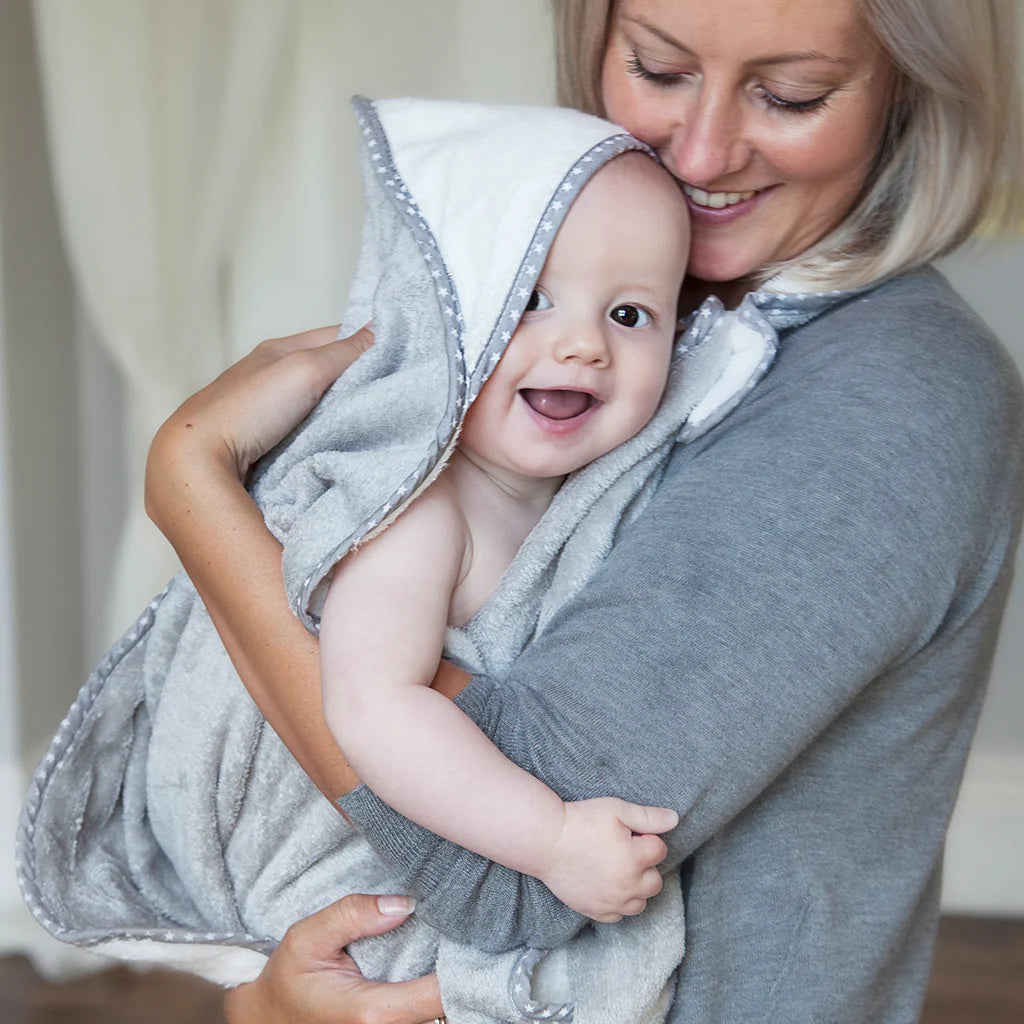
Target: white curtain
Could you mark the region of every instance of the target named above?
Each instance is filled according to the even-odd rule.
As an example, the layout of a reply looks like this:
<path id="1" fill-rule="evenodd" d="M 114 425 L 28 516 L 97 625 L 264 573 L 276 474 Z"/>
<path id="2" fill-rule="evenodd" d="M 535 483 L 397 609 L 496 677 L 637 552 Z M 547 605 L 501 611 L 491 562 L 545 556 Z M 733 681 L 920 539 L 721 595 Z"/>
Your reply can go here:
<path id="1" fill-rule="evenodd" d="M 145 518 L 141 500 L 144 458 L 150 437 L 171 408 L 261 338 L 337 320 L 360 221 L 358 182 L 347 96 L 356 91 L 377 96 L 407 94 L 545 102 L 552 94 L 550 34 L 546 0 L 434 0 L 427 4 L 392 0 L 135 0 L 33 0 L 49 140 L 69 261 L 89 318 L 125 379 L 127 399 L 124 451 L 131 499 L 109 604 L 110 638 L 127 625 L 176 568 L 172 553 Z"/>

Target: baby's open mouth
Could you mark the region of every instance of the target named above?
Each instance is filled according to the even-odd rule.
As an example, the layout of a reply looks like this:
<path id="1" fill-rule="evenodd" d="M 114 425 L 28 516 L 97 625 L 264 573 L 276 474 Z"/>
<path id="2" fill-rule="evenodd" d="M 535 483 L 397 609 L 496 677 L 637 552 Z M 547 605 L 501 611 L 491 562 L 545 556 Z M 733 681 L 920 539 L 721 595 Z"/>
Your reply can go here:
<path id="1" fill-rule="evenodd" d="M 537 413 L 552 420 L 567 420 L 582 414 L 598 401 L 594 396 L 586 392 L 567 389 L 542 389 L 524 388 L 519 391 L 520 397 Z"/>

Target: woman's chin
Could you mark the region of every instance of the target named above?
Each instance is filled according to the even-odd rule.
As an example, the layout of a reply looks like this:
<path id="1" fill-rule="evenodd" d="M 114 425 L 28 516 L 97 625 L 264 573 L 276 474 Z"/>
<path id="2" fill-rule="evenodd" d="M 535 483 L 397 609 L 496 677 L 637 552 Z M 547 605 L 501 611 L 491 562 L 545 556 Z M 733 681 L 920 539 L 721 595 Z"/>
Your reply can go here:
<path id="1" fill-rule="evenodd" d="M 737 250 L 742 251 L 742 245 L 724 246 L 720 243 L 713 245 L 699 246 L 695 237 L 687 269 L 688 278 L 693 279 L 712 285 L 721 285 L 726 286 L 752 279 L 758 270 L 771 260 L 739 258 Z"/>

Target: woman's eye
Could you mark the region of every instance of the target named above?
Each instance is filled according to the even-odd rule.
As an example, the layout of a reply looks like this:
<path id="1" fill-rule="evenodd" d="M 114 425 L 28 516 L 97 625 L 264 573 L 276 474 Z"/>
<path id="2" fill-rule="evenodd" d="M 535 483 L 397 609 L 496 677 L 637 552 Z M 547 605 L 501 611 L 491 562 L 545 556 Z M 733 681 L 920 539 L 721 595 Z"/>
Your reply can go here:
<path id="1" fill-rule="evenodd" d="M 549 298 L 542 292 L 538 290 L 533 290 L 525 308 L 525 312 L 531 312 L 550 308 L 552 304 Z"/>
<path id="2" fill-rule="evenodd" d="M 644 65 L 635 51 L 627 60 L 627 69 L 630 74 L 642 80 L 658 86 L 667 87 L 673 86 L 686 77 L 684 73 L 677 73 L 659 72 L 652 70 Z"/>
<path id="3" fill-rule="evenodd" d="M 806 113 L 822 109 L 827 103 L 831 95 L 831 91 L 806 100 L 793 100 L 780 96 L 761 86 L 758 90 L 759 95 L 768 106 L 777 110 L 788 113 Z"/>
<path id="4" fill-rule="evenodd" d="M 647 327 L 652 321 L 650 314 L 646 311 L 632 304 L 624 304 L 613 309 L 610 314 L 612 320 L 622 326 L 630 328 Z"/>

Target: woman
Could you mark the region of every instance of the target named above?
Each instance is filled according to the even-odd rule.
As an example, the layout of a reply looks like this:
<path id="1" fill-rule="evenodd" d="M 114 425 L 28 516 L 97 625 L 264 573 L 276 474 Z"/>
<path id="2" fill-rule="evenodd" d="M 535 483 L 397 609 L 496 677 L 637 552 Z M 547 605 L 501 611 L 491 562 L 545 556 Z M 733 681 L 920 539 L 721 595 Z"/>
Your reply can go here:
<path id="1" fill-rule="evenodd" d="M 666 866 L 682 870 L 690 926 L 672 1022 L 818 1021 L 903 1022 L 916 1019 L 926 981 L 936 919 L 943 838 L 979 706 L 1010 573 L 1022 507 L 1022 399 L 1016 373 L 979 323 L 926 262 L 964 240 L 990 207 L 998 168 L 1021 179 L 1013 2 L 933 0 L 719 0 L 578 0 L 559 3 L 563 99 L 604 113 L 656 148 L 689 199 L 694 239 L 684 309 L 715 292 L 734 305 L 769 278 L 789 318 L 776 363 L 752 397 L 697 442 L 679 447 L 654 502 L 615 547 L 603 571 L 572 609 L 520 658 L 509 681 L 467 680 L 443 666 L 437 683 L 512 757 L 567 798 L 614 794 L 680 810 Z M 401 820 L 359 787 L 321 722 L 316 646 L 285 608 L 278 549 L 239 483 L 250 464 L 293 425 L 368 337 L 329 345 L 324 331 L 261 347 L 180 409 L 154 441 L 147 491 L 150 512 L 183 557 L 253 697 L 312 778 L 363 830 L 434 925 L 484 947 L 564 941 L 582 922 L 531 880 L 470 857 Z M 394 922 L 373 901 L 347 902 L 338 929 L 314 917 L 299 925 L 258 981 L 229 998 L 231 1020 L 421 1020 L 441 1012 L 428 981 L 397 991 L 334 972 L 344 941 Z M 799 292 L 861 288 L 801 325 Z"/>

